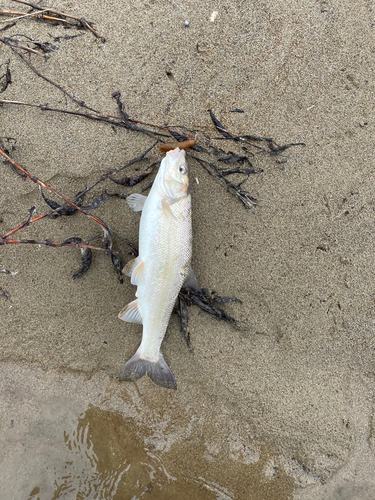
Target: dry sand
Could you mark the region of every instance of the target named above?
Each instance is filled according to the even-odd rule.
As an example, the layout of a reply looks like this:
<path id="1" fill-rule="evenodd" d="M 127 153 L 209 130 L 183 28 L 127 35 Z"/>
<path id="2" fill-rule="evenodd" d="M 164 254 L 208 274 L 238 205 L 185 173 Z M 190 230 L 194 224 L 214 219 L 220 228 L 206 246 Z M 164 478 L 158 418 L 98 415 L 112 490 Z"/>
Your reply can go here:
<path id="1" fill-rule="evenodd" d="M 153 124 L 180 123 L 216 134 L 206 109 L 211 109 L 233 132 L 272 137 L 280 144 L 305 141 L 307 147 L 287 149 L 282 160 L 259 155 L 253 161 L 264 173 L 250 178 L 245 186 L 260 202 L 249 212 L 195 163 L 190 161 L 194 222 L 194 269 L 202 285 L 242 299 L 243 305 L 228 305 L 227 310 L 240 320 L 236 329 L 192 308 L 188 323 L 194 352 L 189 352 L 179 333 L 178 316 L 172 317 L 162 350 L 178 381 L 178 392 L 162 390 L 144 378 L 136 384 L 119 383 L 115 378 L 140 341 L 140 327 L 118 321 L 117 313 L 135 294 L 127 278 L 121 285 L 107 257 L 96 252 L 91 270 L 74 282 L 71 275 L 80 267 L 79 251 L 26 245 L 1 246 L 0 267 L 19 272 L 16 276 L 0 275 L 0 286 L 11 294 L 10 302 L 0 296 L 1 400 L 1 497 L 8 499 L 94 498 L 94 485 L 104 498 L 131 500 L 148 491 L 148 498 L 344 500 L 366 500 L 375 498 L 374 381 L 374 140 L 374 5 L 369 0 L 207 1 L 166 2 L 159 0 L 124 2 L 57 1 L 53 7 L 93 20 L 105 43 L 88 33 L 70 40 L 62 37 L 83 33 L 24 19 L 1 35 L 22 34 L 57 46 L 48 61 L 33 54 L 29 59 L 41 72 L 102 113 L 118 115 L 111 93 L 120 89 L 129 115 Z M 12 136 L 18 141 L 11 157 L 70 198 L 109 168 L 119 168 L 153 143 L 147 136 L 77 117 L 7 105 L 0 108 L 0 136 Z M 0 76 L 9 58 L 12 83 L 0 97 L 75 110 L 80 109 L 55 88 L 35 75 L 7 46 L 0 44 Z M 41 212 L 47 210 L 34 183 L 22 180 L 1 160 L 0 211 L 1 235 L 26 219 L 31 205 Z M 74 236 L 87 238 L 100 232 L 96 223 L 78 214 L 54 220 L 43 220 L 17 233 L 17 237 L 60 240 Z M 119 233 L 136 243 L 139 214 L 131 213 L 124 200 L 112 199 L 95 212 Z M 106 183 L 108 190 L 126 192 L 130 190 Z M 155 149 L 149 156 L 152 162 L 162 157 Z M 116 240 L 116 249 L 127 251 L 126 245 Z M 26 8 L 6 1 L 5 8 Z M 235 108 L 244 109 L 243 114 L 229 112 Z"/>

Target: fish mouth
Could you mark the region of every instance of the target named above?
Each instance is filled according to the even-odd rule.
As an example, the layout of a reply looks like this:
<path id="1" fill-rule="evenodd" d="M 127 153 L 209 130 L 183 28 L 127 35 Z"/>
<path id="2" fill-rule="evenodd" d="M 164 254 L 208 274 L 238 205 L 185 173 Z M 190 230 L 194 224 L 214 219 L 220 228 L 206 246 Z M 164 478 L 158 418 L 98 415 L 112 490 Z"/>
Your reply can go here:
<path id="1" fill-rule="evenodd" d="M 180 158 L 182 155 L 184 158 L 185 154 L 185 150 L 180 150 L 178 147 L 173 150 L 167 152 L 166 155 L 169 156 L 172 160 L 176 160 Z"/>

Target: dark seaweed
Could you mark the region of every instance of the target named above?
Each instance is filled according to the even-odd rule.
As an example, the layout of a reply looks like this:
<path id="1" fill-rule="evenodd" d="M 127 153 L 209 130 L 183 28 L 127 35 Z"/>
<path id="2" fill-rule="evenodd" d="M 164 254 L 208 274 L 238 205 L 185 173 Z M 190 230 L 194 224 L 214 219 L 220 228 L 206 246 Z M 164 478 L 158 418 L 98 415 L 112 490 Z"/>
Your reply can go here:
<path id="1" fill-rule="evenodd" d="M 82 207 L 85 210 L 90 210 L 95 209 L 99 207 L 105 203 L 108 199 L 109 197 L 107 193 L 105 192 L 103 192 L 103 193 L 95 197 L 92 202 Z"/>
<path id="2" fill-rule="evenodd" d="M 83 248 L 79 250 L 81 250 L 82 266 L 80 269 L 73 274 L 73 279 L 76 279 L 80 277 L 88 271 L 91 265 L 92 261 L 92 250 L 89 248 Z"/>
<path id="3" fill-rule="evenodd" d="M 246 174 L 246 175 L 258 173 L 262 172 L 264 170 L 246 169 L 242 169 L 238 167 L 233 169 L 224 171 L 225 170 L 221 170 L 220 172 L 222 176 L 225 176 L 233 174 Z"/>
<path id="4" fill-rule="evenodd" d="M 123 281 L 122 267 L 123 268 L 122 262 L 120 257 L 116 255 L 111 252 L 111 259 L 113 266 L 114 266 L 118 276 L 119 281 L 122 285 Z"/>
<path id="5" fill-rule="evenodd" d="M 238 162 L 242 165 L 246 160 L 251 166 L 251 162 L 248 160 L 247 156 L 243 156 L 236 154 L 232 152 L 229 152 L 225 155 L 224 155 L 217 159 L 227 164 L 232 164 L 230 163 Z"/>
<path id="6" fill-rule="evenodd" d="M 10 300 L 11 298 L 11 297 L 10 293 L 6 290 L 0 290 L 0 296 L 4 296 L 6 300 Z"/>
<path id="7" fill-rule="evenodd" d="M 235 323 L 237 320 L 229 315 L 226 311 L 212 304 L 214 300 L 209 294 L 208 289 L 204 288 L 199 292 L 194 290 L 188 289 L 183 288 L 180 293 L 185 302 L 187 306 L 196 305 L 201 309 L 206 312 L 214 316 L 219 320 L 222 320 L 231 323 Z M 242 302 L 238 299 L 233 299 L 227 298 L 226 302 Z"/>
<path id="8" fill-rule="evenodd" d="M 182 334 L 183 332 L 184 339 L 189 349 L 192 350 L 192 347 L 190 339 L 190 335 L 188 331 L 188 311 L 187 306 L 185 302 L 184 297 L 180 293 L 179 300 L 179 307 L 178 311 L 177 311 L 180 317 L 180 330 Z"/>
<path id="9" fill-rule="evenodd" d="M 123 268 L 121 258 L 117 255 L 115 255 L 112 251 L 113 244 L 111 235 L 109 231 L 104 228 L 103 229 L 103 235 L 102 239 L 103 243 L 103 248 L 104 248 L 110 252 L 111 257 L 111 261 L 115 269 L 119 279 L 120 283 L 123 283 L 123 279 L 122 268 Z"/>
<path id="10" fill-rule="evenodd" d="M 82 263 L 82 267 L 72 275 L 73 279 L 77 279 L 84 275 L 89 269 L 92 263 L 92 252 L 91 248 L 80 248 L 81 254 Z M 85 242 L 81 238 L 77 237 L 73 237 L 64 241 L 61 245 L 61 247 L 69 243 L 83 244 Z"/>
<path id="11" fill-rule="evenodd" d="M 179 134 L 179 133 L 170 129 L 168 129 L 169 132 L 176 141 L 181 142 L 182 142 L 188 139 L 188 136 Z"/>
<path id="12" fill-rule="evenodd" d="M 10 69 L 9 68 L 10 60 L 8 60 L 6 64 L 7 68 L 6 67 L 6 72 L 1 76 L 0 77 L 0 82 L 3 78 L 4 80 L 4 82 L 0 90 L 0 93 L 6 92 L 5 91 L 12 82 Z"/>
<path id="13" fill-rule="evenodd" d="M 41 187 L 40 186 L 40 191 L 43 198 L 47 205 L 54 211 L 52 215 L 51 213 L 51 217 L 64 216 L 70 216 L 76 213 L 77 209 L 76 208 L 69 205 L 61 205 L 45 196 Z M 80 207 L 80 203 L 76 203 L 79 205 Z"/>
<path id="14" fill-rule="evenodd" d="M 226 138 L 235 140 L 235 139 L 225 128 L 218 120 L 215 116 L 211 109 L 207 110 L 209 111 L 211 119 L 217 130 Z"/>
<path id="15" fill-rule="evenodd" d="M 147 172 L 132 178 L 128 177 L 123 177 L 123 178 L 119 180 L 115 179 L 110 176 L 108 176 L 109 179 L 117 184 L 125 186 L 133 186 L 137 184 L 150 175 L 151 172 Z"/>

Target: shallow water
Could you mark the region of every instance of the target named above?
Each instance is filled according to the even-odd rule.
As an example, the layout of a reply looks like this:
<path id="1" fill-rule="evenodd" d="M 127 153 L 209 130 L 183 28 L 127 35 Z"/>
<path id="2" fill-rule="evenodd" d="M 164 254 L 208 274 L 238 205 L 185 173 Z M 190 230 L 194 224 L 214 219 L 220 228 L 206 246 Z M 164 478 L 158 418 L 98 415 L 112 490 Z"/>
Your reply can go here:
<path id="1" fill-rule="evenodd" d="M 1 398 L 5 403 L 0 444 L 4 452 L 0 467 L 1 482 L 0 497 L 9 500 L 79 500 L 88 499 L 92 500 L 183 499 L 221 500 L 240 499 L 290 499 L 290 483 L 283 472 L 276 467 L 266 476 L 267 465 L 271 463 L 266 449 L 243 461 L 211 456 L 204 445 L 204 436 L 197 434 L 188 439 L 175 440 L 163 451 L 151 440 L 148 425 L 139 425 L 135 417 L 124 416 L 121 412 L 100 408 L 99 402 L 118 407 L 121 403 L 119 393 L 113 394 L 113 386 L 103 399 L 100 380 L 90 381 L 79 375 L 70 374 L 60 375 L 22 368 L 19 373 L 14 373 L 15 366 L 8 365 L 2 368 Z M 129 401 L 125 401 L 128 415 L 132 413 Z M 163 439 L 172 437 L 165 434 Z"/>
<path id="2" fill-rule="evenodd" d="M 92 406 L 83 414 L 77 417 L 75 426 L 59 430 L 56 445 L 58 453 L 52 460 L 44 461 L 37 474 L 30 481 L 31 488 L 29 500 L 43 500 L 73 498 L 81 499 L 90 498 L 101 500 L 114 499 L 136 499 L 144 497 L 147 493 L 147 498 L 175 498 L 184 494 L 186 498 L 217 498 L 212 491 L 205 492 L 199 483 L 195 484 L 176 477 L 169 473 L 158 456 L 150 452 L 137 435 L 135 427 L 130 421 L 113 412 L 107 411 Z M 212 484 L 214 492 L 216 486 Z"/>

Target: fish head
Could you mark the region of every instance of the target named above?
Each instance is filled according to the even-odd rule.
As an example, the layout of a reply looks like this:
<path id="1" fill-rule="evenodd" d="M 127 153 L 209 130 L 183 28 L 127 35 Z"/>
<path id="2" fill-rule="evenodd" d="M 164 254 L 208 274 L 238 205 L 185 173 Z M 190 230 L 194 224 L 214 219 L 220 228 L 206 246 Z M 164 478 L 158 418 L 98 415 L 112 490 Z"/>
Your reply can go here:
<path id="1" fill-rule="evenodd" d="M 165 158 L 162 160 L 158 175 L 159 179 L 159 188 L 164 196 L 165 196 L 172 202 L 187 196 L 189 184 L 188 168 L 185 156 L 185 151 L 178 148 L 167 152 Z"/>

